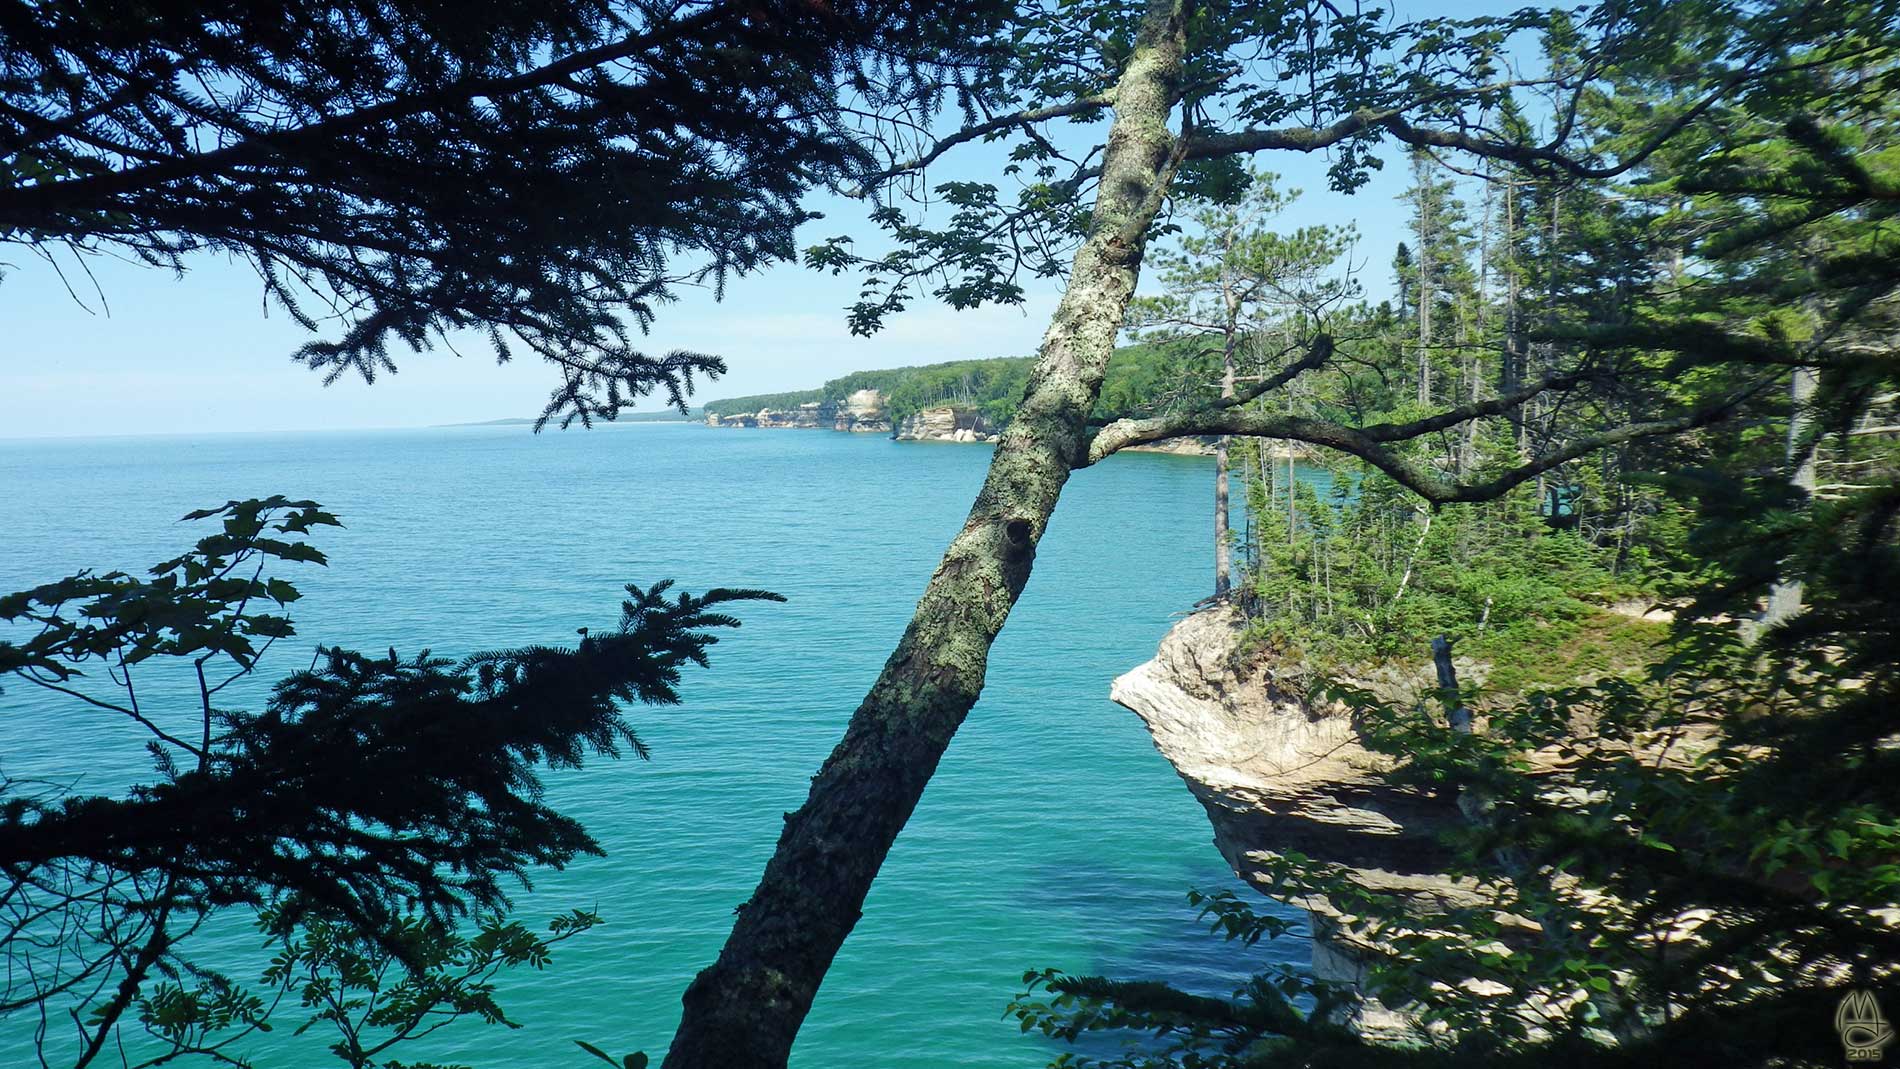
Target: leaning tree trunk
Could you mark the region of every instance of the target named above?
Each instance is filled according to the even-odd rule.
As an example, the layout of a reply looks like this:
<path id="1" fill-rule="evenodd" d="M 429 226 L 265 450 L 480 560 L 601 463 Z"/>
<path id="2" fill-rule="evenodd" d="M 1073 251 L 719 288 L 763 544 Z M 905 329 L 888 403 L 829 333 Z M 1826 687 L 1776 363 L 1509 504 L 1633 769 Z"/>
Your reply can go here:
<path id="1" fill-rule="evenodd" d="M 700 974 L 683 995 L 684 1015 L 664 1064 L 667 1069 L 737 1069 L 782 1067 L 833 957 L 854 926 L 874 877 L 984 683 L 988 651 L 1029 576 L 1037 545 L 1067 477 L 1083 452 L 1091 413 L 1137 278 L 1148 230 L 1177 154 L 1168 126 L 1184 55 L 1184 21 L 1178 1 L 1151 0 L 1133 55 L 1119 81 L 1090 235 L 1076 255 L 1068 288 L 1046 333 L 1022 403 L 998 444 L 985 484 L 927 586 L 908 627 L 840 742 L 814 778 L 806 804 L 787 817 L 776 851 L 715 963 Z"/>

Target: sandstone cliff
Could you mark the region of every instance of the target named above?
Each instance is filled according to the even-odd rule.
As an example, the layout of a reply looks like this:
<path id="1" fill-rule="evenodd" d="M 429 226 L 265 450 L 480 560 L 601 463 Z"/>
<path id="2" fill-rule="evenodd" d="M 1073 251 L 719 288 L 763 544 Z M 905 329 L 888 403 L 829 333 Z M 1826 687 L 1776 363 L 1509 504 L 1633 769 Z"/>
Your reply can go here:
<path id="1" fill-rule="evenodd" d="M 996 439 L 997 429 L 981 411 L 963 406 L 940 406 L 911 413 L 898 422 L 894 436 L 901 441 L 991 442 Z"/>
<path id="2" fill-rule="evenodd" d="M 1228 606 L 1190 615 L 1168 633 L 1154 659 L 1114 680 L 1110 698 L 1141 716 L 1154 741 L 1210 815 L 1216 845 L 1236 873 L 1268 892 L 1267 869 L 1279 854 L 1294 852 L 1347 865 L 1364 886 L 1406 894 L 1423 914 L 1471 898 L 1440 873 L 1447 859 L 1432 833 L 1464 819 L 1455 801 L 1388 786 L 1376 775 L 1385 760 L 1358 744 L 1346 708 L 1306 698 L 1307 680 L 1241 653 L 1241 614 Z M 1325 901 L 1298 901 L 1313 919 L 1313 971 L 1323 979 L 1358 982 L 1364 956 Z M 1400 1041 L 1411 1031 L 1406 1015 L 1367 1000 L 1355 1008 L 1349 1022 L 1370 1037 Z M 1395 700 L 1423 693 L 1434 684 L 1423 668 L 1417 677 L 1391 673 L 1355 682 Z M 1478 666 L 1463 662 L 1460 675 L 1475 676 Z"/>
<path id="3" fill-rule="evenodd" d="M 762 408 L 756 412 L 721 415 L 709 412 L 705 419 L 706 425 L 719 427 L 817 429 L 865 433 L 890 433 L 891 426 L 880 391 L 872 389 L 858 391 L 839 401 L 813 401 L 788 409 Z"/>
<path id="4" fill-rule="evenodd" d="M 877 389 L 865 389 L 854 392 L 836 405 L 833 413 L 832 430 L 857 433 L 890 433 L 892 428 L 882 394 Z"/>

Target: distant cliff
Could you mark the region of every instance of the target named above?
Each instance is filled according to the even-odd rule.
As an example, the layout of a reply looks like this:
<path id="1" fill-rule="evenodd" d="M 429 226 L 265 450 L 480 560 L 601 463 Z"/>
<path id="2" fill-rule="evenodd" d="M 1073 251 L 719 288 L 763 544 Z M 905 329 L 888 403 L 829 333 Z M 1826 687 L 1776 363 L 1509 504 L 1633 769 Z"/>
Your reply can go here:
<path id="1" fill-rule="evenodd" d="M 855 372 L 832 380 L 815 389 L 743 396 L 706 402 L 702 409 L 706 425 L 720 427 L 823 429 L 861 433 L 884 433 L 903 441 L 992 442 L 1002 433 L 1023 393 L 1032 361 L 1028 358 L 997 358 Z M 1148 414 L 1178 401 L 1181 383 L 1208 380 L 1207 370 L 1194 367 L 1192 354 L 1161 344 L 1142 344 L 1117 348 L 1101 390 L 1096 412 L 1103 420 L 1130 414 Z M 1178 438 L 1135 447 L 1130 450 L 1210 457 L 1215 450 L 1212 438 Z M 1290 447 L 1280 442 L 1271 455 L 1284 459 Z"/>
<path id="2" fill-rule="evenodd" d="M 982 411 L 964 406 L 940 406 L 910 413 L 898 423 L 894 436 L 899 440 L 922 441 L 943 441 L 973 443 L 994 441 L 999 430 Z"/>
<path id="3" fill-rule="evenodd" d="M 708 426 L 727 428 L 816 429 L 862 433 L 888 433 L 898 441 L 927 441 L 982 444 L 995 442 L 1001 431 L 984 411 L 965 405 L 942 405 L 916 410 L 893 420 L 879 390 L 859 390 L 840 402 L 821 400 L 803 402 L 789 408 L 762 407 L 755 411 L 707 412 L 704 421 Z M 1213 441 L 1196 438 L 1176 438 L 1128 449 L 1132 451 L 1204 456 L 1213 454 Z"/>
<path id="4" fill-rule="evenodd" d="M 710 426 L 827 429 L 858 432 L 881 431 L 902 440 L 990 442 L 1006 427 L 1025 389 L 1033 360 L 1026 357 L 1002 357 L 853 372 L 812 389 L 720 399 L 704 403 L 705 422 Z M 1207 381 L 1207 369 L 1195 366 L 1195 349 L 1143 343 L 1117 349 L 1103 384 L 1098 409 L 1104 417 L 1151 411 L 1176 395 L 1182 382 Z M 1168 443 L 1160 448 L 1172 452 L 1202 452 L 1200 445 Z"/>
<path id="5" fill-rule="evenodd" d="M 737 408 L 735 403 L 750 400 L 745 398 L 707 404 L 705 420 L 708 426 L 724 427 L 822 429 L 863 433 L 890 433 L 892 428 L 883 398 L 877 390 L 859 390 L 837 400 L 820 398 L 777 407 L 766 405 L 754 410 Z"/>

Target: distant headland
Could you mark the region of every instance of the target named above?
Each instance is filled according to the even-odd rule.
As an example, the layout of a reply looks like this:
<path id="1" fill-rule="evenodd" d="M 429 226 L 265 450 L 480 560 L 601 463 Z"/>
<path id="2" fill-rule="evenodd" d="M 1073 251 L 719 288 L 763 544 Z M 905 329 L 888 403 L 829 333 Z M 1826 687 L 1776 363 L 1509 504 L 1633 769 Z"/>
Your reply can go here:
<path id="1" fill-rule="evenodd" d="M 711 400 L 702 406 L 704 424 L 721 428 L 824 429 L 842 432 L 884 434 L 903 441 L 993 443 L 1011 418 L 1026 386 L 1032 357 L 999 357 L 849 373 L 813 389 Z M 1102 390 L 1100 408 L 1105 414 L 1141 411 L 1161 405 L 1163 384 L 1180 382 L 1182 355 L 1160 346 L 1142 344 L 1117 349 Z M 1147 451 L 1196 454 L 1212 453 L 1211 444 L 1195 438 L 1158 443 Z"/>

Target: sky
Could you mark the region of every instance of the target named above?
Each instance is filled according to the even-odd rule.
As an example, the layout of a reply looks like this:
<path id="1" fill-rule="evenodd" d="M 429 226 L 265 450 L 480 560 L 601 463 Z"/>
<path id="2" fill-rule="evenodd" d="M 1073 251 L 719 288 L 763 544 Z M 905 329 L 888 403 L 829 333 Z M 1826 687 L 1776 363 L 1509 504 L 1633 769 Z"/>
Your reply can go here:
<path id="1" fill-rule="evenodd" d="M 412 427 L 536 416 L 555 381 L 554 369 L 529 356 L 498 367 L 485 344 L 470 343 L 459 357 L 442 348 L 416 355 L 391 349 L 401 371 L 369 385 L 350 376 L 326 388 L 321 376 L 289 360 L 309 334 L 263 299 L 263 284 L 247 267 L 220 257 L 196 256 L 183 275 L 98 255 L 87 259 L 97 286 L 63 258 L 64 275 L 20 246 L 0 246 L 0 438 Z M 682 349 L 719 354 L 730 367 L 726 377 L 700 386 L 697 400 L 808 388 L 853 370 L 1033 353 L 1059 297 L 1060 280 L 1033 282 L 1023 305 L 961 311 L 920 299 L 871 339 L 851 336 L 843 312 L 857 297 L 858 280 L 783 264 L 729 282 L 722 302 L 707 290 L 681 289 L 677 302 L 663 306 L 643 348 L 653 353 Z M 1253 161 L 1305 193 L 1277 223 L 1288 229 L 1317 223 L 1356 224 L 1362 240 L 1352 259 L 1370 299 L 1390 294 L 1390 252 L 1403 233 L 1405 168 L 1395 155 L 1371 183 L 1350 197 L 1326 190 L 1326 156 L 1274 153 Z M 835 234 L 871 235 L 860 204 L 832 197 L 813 204 L 827 216 L 800 231 L 800 248 Z M 932 181 L 998 175 L 1003 148 L 978 144 L 952 154 L 930 173 Z M 662 407 L 650 398 L 635 410 Z"/>

